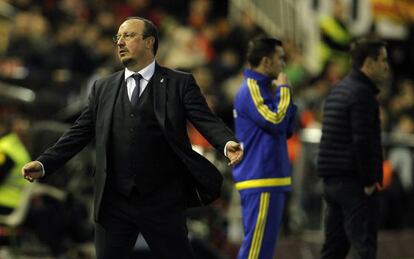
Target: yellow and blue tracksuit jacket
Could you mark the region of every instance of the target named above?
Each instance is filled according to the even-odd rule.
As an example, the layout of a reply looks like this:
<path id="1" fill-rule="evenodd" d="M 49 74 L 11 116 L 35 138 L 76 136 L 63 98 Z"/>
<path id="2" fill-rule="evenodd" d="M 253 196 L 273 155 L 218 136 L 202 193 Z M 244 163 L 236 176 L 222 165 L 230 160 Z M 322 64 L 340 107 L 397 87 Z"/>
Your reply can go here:
<path id="1" fill-rule="evenodd" d="M 286 85 L 278 86 L 275 93 L 270 88 L 272 79 L 266 76 L 251 70 L 244 70 L 245 78 L 236 96 L 234 106 L 236 136 L 242 143 L 244 150 L 244 159 L 233 168 L 233 177 L 236 183 L 236 187 L 240 193 L 243 220 L 244 238 L 238 254 L 238 259 L 265 259 L 273 257 L 286 198 L 285 192 L 291 190 L 291 177 L 286 140 L 291 135 L 294 116 L 296 112 L 296 106 L 292 103 L 291 89 Z"/>
<path id="2" fill-rule="evenodd" d="M 244 80 L 236 96 L 234 104 L 235 129 L 237 138 L 242 143 L 244 150 L 244 157 L 241 162 L 234 167 L 233 172 L 233 176 L 237 189 L 242 192 L 285 191 L 291 190 L 291 175 L 286 140 L 291 135 L 296 108 L 292 101 L 292 95 L 290 87 L 286 85 L 278 86 L 275 94 L 270 90 L 271 78 L 247 68 L 244 72 Z"/>

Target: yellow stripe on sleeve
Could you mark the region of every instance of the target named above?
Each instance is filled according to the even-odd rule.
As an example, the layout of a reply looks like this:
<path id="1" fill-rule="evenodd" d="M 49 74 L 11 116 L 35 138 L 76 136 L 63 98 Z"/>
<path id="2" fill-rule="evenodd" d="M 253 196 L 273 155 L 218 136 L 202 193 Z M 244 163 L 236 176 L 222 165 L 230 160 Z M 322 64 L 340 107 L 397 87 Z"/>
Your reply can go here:
<path id="1" fill-rule="evenodd" d="M 256 108 L 261 115 L 268 121 L 274 124 L 280 123 L 285 116 L 290 102 L 290 92 L 288 88 L 284 87 L 279 88 L 281 92 L 280 96 L 280 100 L 277 108 L 277 112 L 271 111 L 268 106 L 264 103 L 264 99 L 260 93 L 260 89 L 258 85 L 256 80 L 248 78 L 247 81 L 247 85 L 249 89 L 251 95 Z"/>
<path id="2" fill-rule="evenodd" d="M 249 253 L 248 259 L 257 259 L 259 258 L 261 246 L 263 239 L 266 223 L 268 213 L 270 197 L 270 193 L 269 192 L 265 192 L 261 194 L 260 200 L 259 213 L 257 219 L 256 225 L 253 236 L 252 242 Z"/>

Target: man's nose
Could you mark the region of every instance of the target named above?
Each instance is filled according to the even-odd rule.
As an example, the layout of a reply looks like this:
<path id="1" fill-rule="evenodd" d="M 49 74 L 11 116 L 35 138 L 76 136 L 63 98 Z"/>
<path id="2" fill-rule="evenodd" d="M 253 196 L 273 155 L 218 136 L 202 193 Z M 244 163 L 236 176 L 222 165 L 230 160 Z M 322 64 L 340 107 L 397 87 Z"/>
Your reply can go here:
<path id="1" fill-rule="evenodd" d="M 116 45 L 117 43 L 117 46 L 124 46 L 125 44 L 125 42 L 122 37 L 117 41 Z"/>
<path id="2" fill-rule="evenodd" d="M 116 43 L 118 46 L 123 45 L 125 44 L 125 40 L 123 36 L 119 37 Z"/>

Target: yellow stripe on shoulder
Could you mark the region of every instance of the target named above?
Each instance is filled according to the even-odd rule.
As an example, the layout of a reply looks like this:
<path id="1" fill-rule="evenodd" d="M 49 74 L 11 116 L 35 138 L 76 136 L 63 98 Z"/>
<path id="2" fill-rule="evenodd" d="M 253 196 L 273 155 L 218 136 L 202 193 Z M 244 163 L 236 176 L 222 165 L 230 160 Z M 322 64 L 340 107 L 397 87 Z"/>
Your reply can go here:
<path id="1" fill-rule="evenodd" d="M 243 181 L 236 183 L 235 186 L 237 190 L 241 190 L 254 188 L 269 187 L 273 187 L 290 186 L 292 181 L 291 182 L 291 177 L 284 177 L 282 178 L 274 178 L 258 179 Z"/>
<path id="2" fill-rule="evenodd" d="M 260 89 L 258 85 L 256 80 L 250 78 L 246 80 L 249 91 L 251 95 L 256 108 L 260 114 L 262 116 L 268 121 L 274 124 L 278 124 L 283 120 L 286 115 L 289 106 L 290 100 L 290 92 L 288 88 L 284 87 L 281 88 L 280 100 L 277 108 L 277 112 L 273 112 L 264 102 L 264 100 L 260 92 Z"/>

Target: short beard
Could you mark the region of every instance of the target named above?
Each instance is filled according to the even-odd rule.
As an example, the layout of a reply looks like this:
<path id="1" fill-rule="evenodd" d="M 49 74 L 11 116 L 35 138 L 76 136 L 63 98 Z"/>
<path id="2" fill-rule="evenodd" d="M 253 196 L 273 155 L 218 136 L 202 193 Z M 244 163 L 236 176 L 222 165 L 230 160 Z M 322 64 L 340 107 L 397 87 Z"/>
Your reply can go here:
<path id="1" fill-rule="evenodd" d="M 128 58 L 121 61 L 121 63 L 126 67 L 130 67 L 136 64 L 136 61 L 135 60 L 131 58 Z"/>

